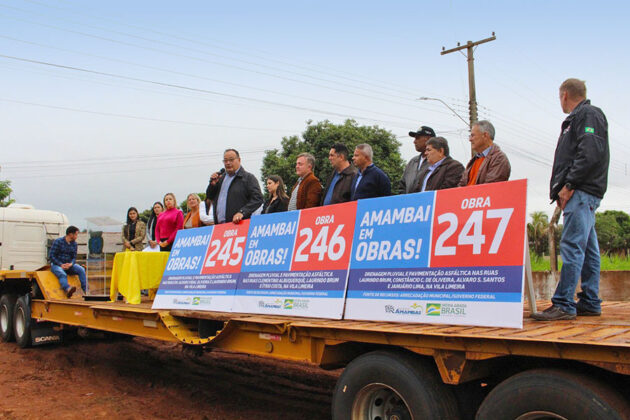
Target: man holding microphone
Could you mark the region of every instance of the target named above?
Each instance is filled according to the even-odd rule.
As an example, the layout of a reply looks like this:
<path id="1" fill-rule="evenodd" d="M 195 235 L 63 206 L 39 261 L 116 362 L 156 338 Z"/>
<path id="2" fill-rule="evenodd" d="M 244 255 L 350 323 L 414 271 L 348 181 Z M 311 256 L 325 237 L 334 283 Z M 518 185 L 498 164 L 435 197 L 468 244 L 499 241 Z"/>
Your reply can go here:
<path id="1" fill-rule="evenodd" d="M 260 186 L 255 176 L 248 172 L 242 167 L 239 152 L 234 149 L 227 149 L 224 153 L 223 163 L 225 171 L 216 172 L 211 175 L 209 184 L 206 191 L 206 198 L 212 201 L 215 223 L 233 222 L 238 224 L 244 219 L 248 219 L 263 203 L 263 198 Z"/>

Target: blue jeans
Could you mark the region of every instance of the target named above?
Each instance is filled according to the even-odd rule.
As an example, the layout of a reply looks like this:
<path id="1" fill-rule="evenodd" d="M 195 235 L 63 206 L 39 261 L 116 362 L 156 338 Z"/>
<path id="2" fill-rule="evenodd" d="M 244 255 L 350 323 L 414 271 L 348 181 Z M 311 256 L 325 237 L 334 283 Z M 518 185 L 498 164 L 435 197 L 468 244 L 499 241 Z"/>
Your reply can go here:
<path id="1" fill-rule="evenodd" d="M 601 301 L 599 297 L 600 263 L 600 255 L 595 226 L 595 212 L 600 204 L 601 199 L 582 191 L 576 189 L 573 195 L 565 207 L 563 217 L 564 223 L 560 247 L 560 252 L 563 263 L 559 282 L 552 300 L 553 304 L 568 313 L 576 314 L 576 306 L 574 296 L 578 282 L 581 276 L 581 291 L 578 295 L 579 302 L 577 303 L 582 309 L 595 312 L 601 312 Z"/>
<path id="2" fill-rule="evenodd" d="M 82 290 L 85 292 L 86 290 L 86 275 L 85 271 L 83 267 L 77 264 L 75 264 L 66 270 L 62 269 L 59 265 L 51 264 L 51 271 L 55 274 L 59 281 L 60 285 L 63 290 L 67 290 L 69 286 L 67 279 L 67 275 L 70 274 L 70 275 L 74 274 L 78 275 L 81 285 Z"/>

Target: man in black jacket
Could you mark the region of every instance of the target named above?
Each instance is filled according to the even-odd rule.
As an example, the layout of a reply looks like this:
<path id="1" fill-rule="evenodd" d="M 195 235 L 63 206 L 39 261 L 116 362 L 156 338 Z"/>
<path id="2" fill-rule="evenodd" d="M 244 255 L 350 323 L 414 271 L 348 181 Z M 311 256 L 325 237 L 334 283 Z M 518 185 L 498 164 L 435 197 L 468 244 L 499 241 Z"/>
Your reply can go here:
<path id="1" fill-rule="evenodd" d="M 562 124 L 561 134 L 556 149 L 550 185 L 550 199 L 557 201 L 559 207 L 564 210 L 564 223 L 560 247 L 560 251 L 563 262 L 560 279 L 552 300 L 552 305 L 543 312 L 531 315 L 534 319 L 544 321 L 575 319 L 576 315 L 583 316 L 597 316 L 601 314 L 601 301 L 599 297 L 600 256 L 595 226 L 595 213 L 607 188 L 609 160 L 608 127 L 606 117 L 600 109 L 591 105 L 586 98 L 586 88 L 583 81 L 576 79 L 567 79 L 560 87 L 560 100 L 563 112 L 569 114 Z M 574 302 L 574 295 L 580 277 L 582 290 L 578 295 L 578 303 Z"/>
<path id="2" fill-rule="evenodd" d="M 325 205 L 341 203 L 350 201 L 351 197 L 352 177 L 357 173 L 357 169 L 349 162 L 349 151 L 345 145 L 341 143 L 337 143 L 332 146 L 329 153 L 329 160 L 333 169 L 326 183 L 326 188 L 322 196 L 321 205 Z"/>
<path id="3" fill-rule="evenodd" d="M 215 223 L 223 223 L 227 222 L 240 223 L 241 220 L 250 218 L 252 214 L 263 204 L 263 198 L 259 184 L 255 176 L 248 172 L 241 166 L 240 155 L 235 149 L 227 149 L 224 153 L 224 157 L 223 161 L 225 170 L 225 174 L 221 174 L 217 172 L 211 175 L 210 181 L 206 191 L 207 198 L 212 201 L 213 205 Z"/>

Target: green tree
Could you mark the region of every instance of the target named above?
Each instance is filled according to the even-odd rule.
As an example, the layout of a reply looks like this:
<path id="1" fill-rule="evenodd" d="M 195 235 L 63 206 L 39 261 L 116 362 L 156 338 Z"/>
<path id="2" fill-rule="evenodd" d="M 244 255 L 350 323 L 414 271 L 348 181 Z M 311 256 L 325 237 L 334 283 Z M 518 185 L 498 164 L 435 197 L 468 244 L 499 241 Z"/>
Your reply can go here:
<path id="1" fill-rule="evenodd" d="M 149 208 L 139 213 L 138 218 L 146 224 L 146 222 L 147 224 L 151 214 L 152 208 Z"/>
<path id="2" fill-rule="evenodd" d="M 596 213 L 596 219 L 595 228 L 597 233 L 600 250 L 607 254 L 622 254 L 627 255 L 627 251 L 630 246 L 630 215 L 622 211 L 608 210 L 601 213 Z"/>
<path id="3" fill-rule="evenodd" d="M 280 150 L 276 149 L 270 150 L 265 153 L 261 170 L 263 186 L 268 175 L 278 175 L 282 177 L 289 191 L 296 182 L 298 177 L 295 173 L 295 162 L 298 155 L 307 151 L 316 157 L 316 166 L 313 173 L 325 184 L 331 169 L 328 159 L 329 150 L 334 143 L 343 143 L 348 147 L 351 156 L 356 145 L 363 143 L 371 144 L 374 154 L 374 163 L 386 173 L 392 182 L 392 190 L 395 190 L 395 186 L 402 176 L 404 164 L 399 151 L 400 143 L 391 132 L 377 126 L 360 126 L 353 120 L 349 119 L 342 124 L 334 124 L 327 120 L 316 123 L 309 121 L 301 139 L 297 136 L 283 137 Z"/>
<path id="4" fill-rule="evenodd" d="M 15 201 L 16 200 L 10 199 L 8 198 L 13 190 L 10 186 L 11 185 L 11 181 L 7 180 L 3 181 L 0 181 L 0 207 L 6 207 Z"/>
<path id="5" fill-rule="evenodd" d="M 530 214 L 532 222 L 527 225 L 528 236 L 530 249 L 536 256 L 540 257 L 549 252 L 548 249 L 549 241 L 548 236 L 549 220 L 547 214 L 541 211 L 537 211 Z"/>

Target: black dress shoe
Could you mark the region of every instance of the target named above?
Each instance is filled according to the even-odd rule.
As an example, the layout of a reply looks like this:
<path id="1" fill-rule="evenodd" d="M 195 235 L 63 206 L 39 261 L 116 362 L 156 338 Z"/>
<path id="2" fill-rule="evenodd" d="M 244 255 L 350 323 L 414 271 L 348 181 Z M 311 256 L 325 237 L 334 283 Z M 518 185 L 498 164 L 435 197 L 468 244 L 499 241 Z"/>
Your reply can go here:
<path id="1" fill-rule="evenodd" d="M 564 311 L 558 306 L 551 306 L 544 311 L 531 314 L 531 318 L 540 321 L 545 321 L 568 320 L 573 320 L 576 318 L 576 314 L 571 314 Z"/>
<path id="2" fill-rule="evenodd" d="M 72 286 L 70 286 L 65 290 L 67 298 L 71 298 L 71 297 L 74 293 L 76 291 L 76 287 Z"/>

